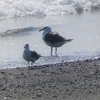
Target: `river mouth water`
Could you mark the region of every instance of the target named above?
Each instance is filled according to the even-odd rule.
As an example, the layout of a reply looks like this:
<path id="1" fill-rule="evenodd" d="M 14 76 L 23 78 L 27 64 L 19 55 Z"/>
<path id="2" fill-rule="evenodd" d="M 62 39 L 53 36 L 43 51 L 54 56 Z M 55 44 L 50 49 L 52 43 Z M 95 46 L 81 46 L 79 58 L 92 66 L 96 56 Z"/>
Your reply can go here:
<path id="1" fill-rule="evenodd" d="M 27 42 L 30 46 L 30 50 L 34 50 L 36 51 L 44 57 L 42 57 L 38 60 L 36 61 L 35 65 L 40 65 L 56 63 L 64 62 L 69 61 L 73 61 L 87 59 L 92 59 L 100 57 L 100 12 L 95 12 L 91 13 L 89 12 L 87 13 L 78 15 L 60 16 L 43 17 L 43 18 L 32 17 L 14 18 L 4 19 L 0 19 L 1 23 L 0 24 L 1 29 L 0 30 L 0 68 L 8 68 L 25 67 L 27 66 L 27 62 L 22 58 L 23 50 L 24 50 L 24 46 Z M 55 56 L 55 54 L 52 58 L 50 55 L 50 47 L 49 47 L 43 42 L 42 37 L 42 32 L 39 32 L 38 30 L 45 25 L 49 25 L 52 29 L 52 31 L 56 31 L 61 35 L 66 38 L 68 38 L 75 39 L 71 42 L 66 44 L 59 48 L 58 49 L 58 56 Z M 53 53 L 55 53 L 54 50 Z"/>

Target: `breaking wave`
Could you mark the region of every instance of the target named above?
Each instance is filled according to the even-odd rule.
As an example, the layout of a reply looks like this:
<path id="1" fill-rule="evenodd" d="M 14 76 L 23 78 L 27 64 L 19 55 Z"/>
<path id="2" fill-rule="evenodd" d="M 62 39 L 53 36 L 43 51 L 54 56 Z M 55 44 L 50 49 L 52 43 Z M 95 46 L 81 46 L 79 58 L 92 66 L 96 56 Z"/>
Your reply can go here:
<path id="1" fill-rule="evenodd" d="M 7 30 L 4 32 L 0 32 L 0 37 L 3 37 L 15 35 L 22 35 L 20 34 L 24 35 L 28 34 L 30 34 L 26 32 L 31 31 L 33 31 L 37 29 L 33 27 L 28 27 L 26 28 L 21 28 L 17 29 Z M 23 34 L 23 33 L 24 33 L 25 34 Z"/>
<path id="2" fill-rule="evenodd" d="M 100 9 L 100 0 L 0 0 L 0 18 L 15 17 L 30 16 L 49 16 L 56 15 L 54 16 L 59 15 L 65 15 L 72 14 L 83 13 L 87 11 L 91 11 L 96 9 Z"/>

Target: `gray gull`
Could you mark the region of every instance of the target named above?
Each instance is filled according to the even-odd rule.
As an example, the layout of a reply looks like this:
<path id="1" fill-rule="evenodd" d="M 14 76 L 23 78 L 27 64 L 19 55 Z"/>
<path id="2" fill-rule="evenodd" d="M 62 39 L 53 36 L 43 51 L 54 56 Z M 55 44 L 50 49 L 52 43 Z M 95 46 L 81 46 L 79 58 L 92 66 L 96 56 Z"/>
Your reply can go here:
<path id="1" fill-rule="evenodd" d="M 25 50 L 23 52 L 23 58 L 28 62 L 28 66 L 30 61 L 31 63 L 31 67 L 33 63 L 41 57 L 41 55 L 34 51 L 30 51 L 29 46 L 29 44 L 25 44 L 25 48 L 24 46 Z"/>

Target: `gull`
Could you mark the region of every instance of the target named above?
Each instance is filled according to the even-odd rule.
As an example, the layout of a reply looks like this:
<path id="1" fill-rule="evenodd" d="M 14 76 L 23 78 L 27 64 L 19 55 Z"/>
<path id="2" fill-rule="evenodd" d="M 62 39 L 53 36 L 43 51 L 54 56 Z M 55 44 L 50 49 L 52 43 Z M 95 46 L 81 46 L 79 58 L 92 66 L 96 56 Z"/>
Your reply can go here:
<path id="1" fill-rule="evenodd" d="M 35 64 L 35 61 L 39 59 L 41 56 L 41 55 L 34 51 L 30 51 L 29 46 L 29 44 L 25 44 L 25 47 L 24 45 L 25 50 L 23 51 L 23 55 L 24 61 L 25 59 L 28 63 L 28 67 L 29 66 L 29 62 L 31 62 L 31 67 L 34 62 Z"/>
<path id="2" fill-rule="evenodd" d="M 63 45 L 68 42 L 70 42 L 74 39 L 67 39 L 61 36 L 61 34 L 60 36 L 58 32 L 52 32 L 51 28 L 48 26 L 46 26 L 39 30 L 40 31 L 44 31 L 42 35 L 42 38 L 45 43 L 49 46 L 51 47 L 51 55 L 52 57 L 53 46 L 55 49 L 55 55 L 57 55 L 57 48 L 62 46 Z"/>

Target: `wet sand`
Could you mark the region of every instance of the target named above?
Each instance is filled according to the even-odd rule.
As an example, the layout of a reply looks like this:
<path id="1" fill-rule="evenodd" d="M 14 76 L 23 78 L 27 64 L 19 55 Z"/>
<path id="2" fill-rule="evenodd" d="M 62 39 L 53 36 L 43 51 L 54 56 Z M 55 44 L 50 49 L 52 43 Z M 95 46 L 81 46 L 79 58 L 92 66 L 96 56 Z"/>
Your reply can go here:
<path id="1" fill-rule="evenodd" d="M 35 67 L 30 69 L 27 67 L 23 68 L 7 69 L 1 69 L 0 72 L 0 100 L 100 100 L 100 59 L 96 59 L 94 60 L 90 60 L 78 61 L 70 62 L 55 64 L 40 66 L 35 66 Z"/>

